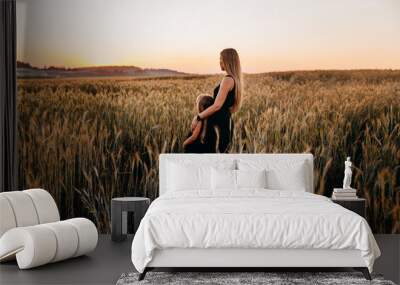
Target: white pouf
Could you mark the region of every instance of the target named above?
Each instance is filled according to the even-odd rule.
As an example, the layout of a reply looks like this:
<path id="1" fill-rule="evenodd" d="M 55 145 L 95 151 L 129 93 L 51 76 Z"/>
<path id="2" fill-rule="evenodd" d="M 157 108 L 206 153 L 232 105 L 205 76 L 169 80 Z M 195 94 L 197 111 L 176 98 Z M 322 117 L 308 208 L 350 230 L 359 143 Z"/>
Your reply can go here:
<path id="1" fill-rule="evenodd" d="M 0 261 L 10 260 L 16 258 L 18 265 L 20 269 L 26 269 L 86 254 L 95 249 L 98 241 L 98 233 L 96 227 L 90 220 L 83 218 L 75 218 L 63 221 L 59 221 L 59 212 L 52 196 L 46 191 L 42 189 L 29 189 L 31 190 L 7 192 L 0 193 Z"/>

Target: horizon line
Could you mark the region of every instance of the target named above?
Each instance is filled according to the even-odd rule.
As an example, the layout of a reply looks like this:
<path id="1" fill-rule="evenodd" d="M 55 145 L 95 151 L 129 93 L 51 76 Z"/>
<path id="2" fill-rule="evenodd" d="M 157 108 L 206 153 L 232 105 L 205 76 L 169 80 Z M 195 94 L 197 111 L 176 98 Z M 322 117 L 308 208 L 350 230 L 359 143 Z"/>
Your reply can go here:
<path id="1" fill-rule="evenodd" d="M 29 62 L 23 61 L 17 59 L 17 62 L 28 64 L 33 68 L 44 69 L 54 68 L 67 69 L 67 70 L 72 69 L 98 68 L 111 67 L 126 67 L 124 68 L 132 67 L 141 68 L 139 69 L 147 70 L 151 69 L 158 70 L 164 69 L 181 73 L 184 73 L 188 75 L 217 75 L 225 72 L 198 73 L 188 72 L 170 68 L 166 67 L 142 67 L 135 65 L 99 65 L 77 66 L 70 66 L 48 65 L 40 65 L 42 66 L 33 65 Z M 319 68 L 292 69 L 283 69 L 271 70 L 256 72 L 247 72 L 243 71 L 242 74 L 257 74 L 279 72 L 287 72 L 322 71 L 370 71 L 374 70 L 387 71 L 400 71 L 400 68 L 375 68 L 377 67 L 359 68 L 356 67 L 352 68 L 346 68 L 342 69 L 334 68 L 327 68 L 323 69 Z"/>

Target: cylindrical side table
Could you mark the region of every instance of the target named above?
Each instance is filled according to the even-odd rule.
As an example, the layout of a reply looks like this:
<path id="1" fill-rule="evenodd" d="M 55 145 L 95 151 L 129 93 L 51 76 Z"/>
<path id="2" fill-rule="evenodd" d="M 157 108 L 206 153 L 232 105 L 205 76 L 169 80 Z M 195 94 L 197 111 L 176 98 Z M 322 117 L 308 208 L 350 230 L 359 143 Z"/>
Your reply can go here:
<path id="1" fill-rule="evenodd" d="M 134 218 L 134 234 L 139 226 L 141 220 L 145 214 L 150 204 L 150 199 L 142 197 L 119 197 L 117 198 L 112 198 L 111 203 L 111 218 L 112 222 L 111 229 L 111 237 L 112 241 L 122 241 L 126 239 L 127 235 L 127 212 L 133 212 Z"/>

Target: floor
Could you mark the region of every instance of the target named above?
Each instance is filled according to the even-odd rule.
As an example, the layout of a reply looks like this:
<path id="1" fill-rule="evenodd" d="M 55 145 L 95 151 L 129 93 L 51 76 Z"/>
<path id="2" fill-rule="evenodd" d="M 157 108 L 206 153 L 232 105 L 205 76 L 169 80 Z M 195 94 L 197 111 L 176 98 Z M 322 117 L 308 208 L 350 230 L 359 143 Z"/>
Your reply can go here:
<path id="1" fill-rule="evenodd" d="M 121 273 L 135 271 L 130 260 L 130 249 L 132 237 L 123 242 L 117 243 L 112 242 L 109 235 L 100 235 L 97 249 L 89 255 L 44 266 L 28 270 L 19 270 L 15 262 L 4 263 L 0 265 L 0 285 L 17 284 L 115 284 Z M 383 274 L 385 278 L 393 281 L 398 284 L 400 283 L 400 235 L 376 235 L 376 239 L 382 252 L 382 256 L 376 261 L 374 271 Z"/>
<path id="2" fill-rule="evenodd" d="M 400 284 L 400 234 L 395 235 L 374 235 L 381 251 L 381 257 L 376 260 L 373 270 L 384 275 L 385 279 L 391 280 L 397 284 Z"/>
<path id="3" fill-rule="evenodd" d="M 123 242 L 116 243 L 111 241 L 110 235 L 100 235 L 96 250 L 87 256 L 83 256 L 72 259 L 59 262 L 28 270 L 19 270 L 15 262 L 0 264 L 0 285 L 19 284 L 81 284 L 115 284 L 122 273 L 135 271 L 130 259 L 130 254 L 132 237 L 128 237 L 128 239 Z"/>

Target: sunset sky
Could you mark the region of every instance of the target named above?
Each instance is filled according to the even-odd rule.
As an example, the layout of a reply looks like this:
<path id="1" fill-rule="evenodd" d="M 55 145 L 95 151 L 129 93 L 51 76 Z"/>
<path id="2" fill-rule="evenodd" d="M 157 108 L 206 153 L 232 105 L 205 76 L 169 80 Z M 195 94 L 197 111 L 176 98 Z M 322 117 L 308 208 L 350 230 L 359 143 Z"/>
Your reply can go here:
<path id="1" fill-rule="evenodd" d="M 320 0 L 274 0 L 228 0 L 75 0 L 17 0 L 18 42 L 17 59 L 39 66 L 50 65 L 71 67 L 109 65 L 130 65 L 153 68 L 166 68 L 195 73 L 219 73 L 219 51 L 226 47 L 235 47 L 240 54 L 243 70 L 250 73 L 283 70 L 383 68 L 400 69 L 400 0 L 338 0 L 334 1 Z"/>

